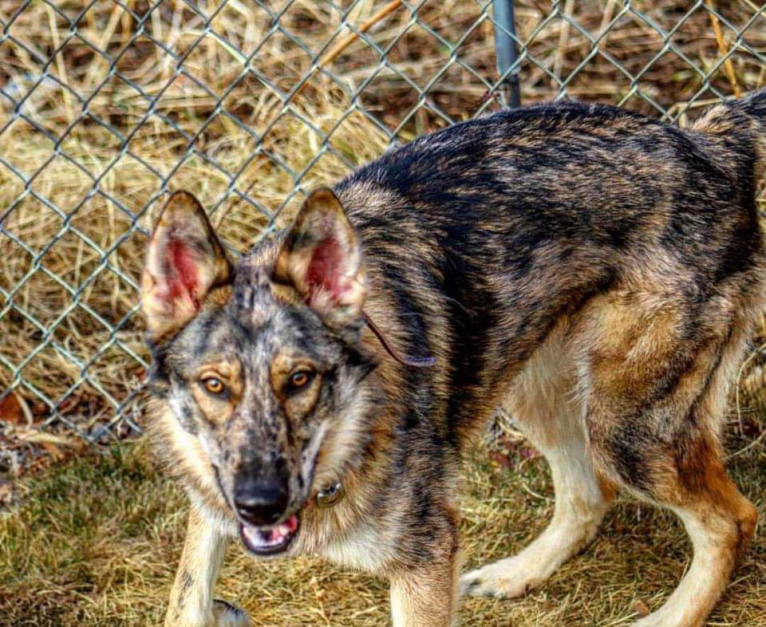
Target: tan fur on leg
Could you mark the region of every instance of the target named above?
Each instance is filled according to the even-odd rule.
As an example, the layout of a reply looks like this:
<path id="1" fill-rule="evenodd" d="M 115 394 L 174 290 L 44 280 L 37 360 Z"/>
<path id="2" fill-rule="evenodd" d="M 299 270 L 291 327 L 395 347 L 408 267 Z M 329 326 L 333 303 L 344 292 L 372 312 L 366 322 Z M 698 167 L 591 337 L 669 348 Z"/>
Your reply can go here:
<path id="1" fill-rule="evenodd" d="M 250 623 L 245 613 L 237 608 L 225 602 L 212 599 L 212 594 L 228 542 L 228 538 L 215 520 L 199 508 L 192 505 L 189 517 L 187 534 L 181 559 L 171 594 L 169 607 L 165 622 L 165 627 L 248 627 Z"/>
<path id="2" fill-rule="evenodd" d="M 518 597 L 541 585 L 566 561 L 593 540 L 603 517 L 608 510 L 613 494 L 611 487 L 596 475 L 587 446 L 583 425 L 581 402 L 573 392 L 574 380 L 564 339 L 565 329 L 563 325 L 537 353 L 514 383 L 508 408 L 531 441 L 543 452 L 551 468 L 556 498 L 555 511 L 550 525 L 540 536 L 518 555 L 499 561 L 467 574 L 461 580 L 462 593 L 474 596 Z"/>
<path id="3" fill-rule="evenodd" d="M 457 605 L 457 562 L 451 564 L 435 565 L 425 570 L 408 573 L 407 576 L 397 576 L 391 578 L 391 602 L 393 627 L 451 627 L 455 624 Z"/>
<path id="4" fill-rule="evenodd" d="M 740 552 L 746 547 L 755 529 L 756 511 L 727 476 L 722 463 L 719 436 L 732 373 L 739 362 L 753 321 L 744 316 L 732 317 L 731 311 L 747 309 L 736 302 L 745 296 L 732 292 L 727 299 L 710 299 L 695 321 L 694 334 L 689 334 L 688 304 L 679 298 L 680 290 L 664 292 L 619 292 L 606 298 L 607 306 L 591 309 L 585 322 L 588 372 L 583 379 L 583 390 L 587 392 L 587 422 L 591 445 L 601 470 L 640 497 L 674 511 L 683 521 L 694 547 L 694 559 L 682 581 L 659 610 L 636 623 L 636 627 L 701 627 L 726 587 Z"/>
<path id="5" fill-rule="evenodd" d="M 572 442 L 547 456 L 553 473 L 556 496 L 555 512 L 550 524 L 540 536 L 518 555 L 499 561 L 467 574 L 461 579 L 461 588 L 464 594 L 475 596 L 492 596 L 500 598 L 514 598 L 525 594 L 545 582 L 561 565 L 588 545 L 594 538 L 601 522 L 610 505 L 611 490 L 604 492 L 588 460 L 585 449 L 581 446 L 576 450 Z"/>
<path id="6" fill-rule="evenodd" d="M 635 627 L 699 627 L 705 624 L 705 620 L 725 589 L 738 557 L 748 545 L 753 535 L 757 518 L 757 509 L 742 496 L 728 477 L 717 459 L 711 459 L 706 473 L 707 491 L 689 503 L 671 507 L 681 518 L 692 541 L 694 552 L 692 564 L 679 585 L 661 608 L 649 616 L 635 623 Z"/>

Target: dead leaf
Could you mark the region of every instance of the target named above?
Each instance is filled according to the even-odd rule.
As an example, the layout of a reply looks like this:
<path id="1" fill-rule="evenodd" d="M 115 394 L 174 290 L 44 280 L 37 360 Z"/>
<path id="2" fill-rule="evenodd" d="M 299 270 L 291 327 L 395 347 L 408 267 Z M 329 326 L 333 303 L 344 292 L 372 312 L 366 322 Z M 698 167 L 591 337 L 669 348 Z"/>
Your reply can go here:
<path id="1" fill-rule="evenodd" d="M 645 617 L 650 614 L 650 610 L 646 604 L 646 603 L 639 599 L 636 599 L 633 603 L 631 607 L 632 611 L 641 617 Z"/>
<path id="2" fill-rule="evenodd" d="M 24 422 L 24 412 L 21 404 L 15 392 L 12 392 L 0 401 L 0 420 L 9 424 L 18 425 Z"/>
<path id="3" fill-rule="evenodd" d="M 503 468 L 508 469 L 512 467 L 513 463 L 507 454 L 497 451 L 491 451 L 489 454 L 490 460 L 495 464 Z"/>

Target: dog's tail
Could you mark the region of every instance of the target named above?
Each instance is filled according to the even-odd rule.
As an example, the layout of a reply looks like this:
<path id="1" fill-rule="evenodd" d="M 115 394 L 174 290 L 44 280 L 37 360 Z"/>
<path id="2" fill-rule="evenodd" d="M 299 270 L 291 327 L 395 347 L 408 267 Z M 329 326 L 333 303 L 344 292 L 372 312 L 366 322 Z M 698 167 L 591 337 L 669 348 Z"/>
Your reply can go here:
<path id="1" fill-rule="evenodd" d="M 713 108 L 694 124 L 692 129 L 705 134 L 733 156 L 755 159 L 755 176 L 757 181 L 762 182 L 766 176 L 766 89 L 761 89 L 742 98 L 724 103 Z"/>

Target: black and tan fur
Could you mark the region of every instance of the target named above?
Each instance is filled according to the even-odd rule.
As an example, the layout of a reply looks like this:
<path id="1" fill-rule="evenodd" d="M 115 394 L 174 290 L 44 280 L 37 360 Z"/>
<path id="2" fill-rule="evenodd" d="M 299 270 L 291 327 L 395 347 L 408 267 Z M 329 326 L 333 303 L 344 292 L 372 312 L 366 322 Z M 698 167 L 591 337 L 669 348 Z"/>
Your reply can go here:
<path id="1" fill-rule="evenodd" d="M 226 543 L 239 525 L 232 501 L 233 487 L 249 477 L 266 478 L 284 487 L 283 521 L 300 511 L 301 528 L 287 553 L 312 553 L 389 578 L 395 627 L 447 627 L 455 622 L 458 593 L 515 597 L 543 583 L 553 571 L 592 539 L 618 488 L 673 510 L 684 523 L 695 548 L 692 565 L 667 603 L 635 624 L 644 627 L 692 627 L 703 625 L 755 529 L 756 512 L 723 471 L 719 438 L 728 389 L 763 303 L 764 243 L 754 200 L 766 148 L 766 92 L 715 108 L 688 131 L 610 107 L 559 104 L 505 112 L 443 130 L 391 152 L 334 186 L 311 195 L 289 232 L 256 248 L 237 265 L 228 260 L 196 200 L 184 193 L 173 195 L 154 232 L 143 282 L 143 299 L 155 361 L 152 378 L 160 446 L 187 485 L 192 504 L 188 535 L 165 625 L 178 627 L 248 624 L 243 613 L 211 597 Z M 545 532 L 524 552 L 458 578 L 458 514 L 454 503 L 460 455 L 501 404 L 509 409 L 550 462 L 557 496 L 554 518 Z M 436 358 L 433 368 L 413 368 L 393 359 L 364 323 L 365 313 L 401 355 Z M 316 507 L 317 490 L 340 480 L 347 497 L 329 510 Z M 202 389 L 211 373 L 224 384 L 223 396 Z"/>

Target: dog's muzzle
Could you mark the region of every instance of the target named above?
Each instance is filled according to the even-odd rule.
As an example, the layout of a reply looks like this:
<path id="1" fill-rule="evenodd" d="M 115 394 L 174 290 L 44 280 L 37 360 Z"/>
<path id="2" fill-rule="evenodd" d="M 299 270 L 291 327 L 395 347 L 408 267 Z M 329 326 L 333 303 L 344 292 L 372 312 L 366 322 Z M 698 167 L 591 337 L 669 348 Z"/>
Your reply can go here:
<path id="1" fill-rule="evenodd" d="M 287 550 L 297 536 L 300 528 L 300 512 L 291 516 L 281 523 L 269 526 L 259 526 L 244 522 L 240 522 L 240 537 L 248 551 L 258 556 L 272 556 L 280 554 Z M 316 493 L 316 505 L 320 508 L 330 508 L 341 502 L 345 496 L 345 491 L 341 482 L 336 482 Z"/>

